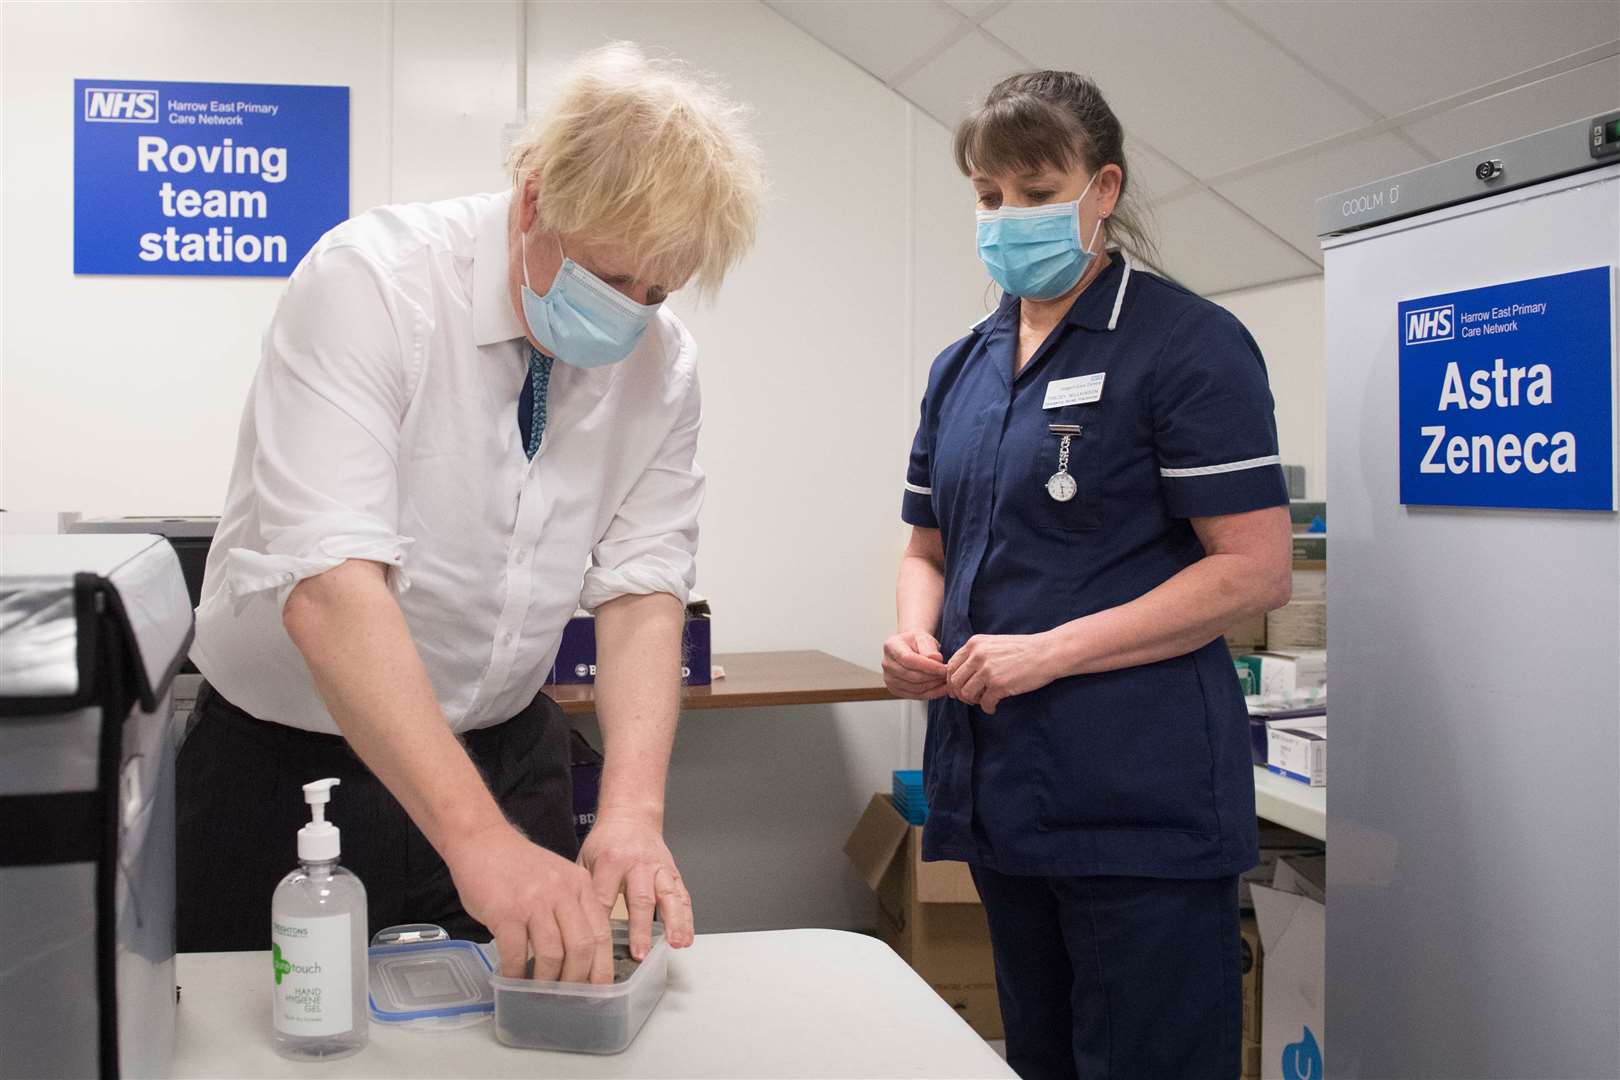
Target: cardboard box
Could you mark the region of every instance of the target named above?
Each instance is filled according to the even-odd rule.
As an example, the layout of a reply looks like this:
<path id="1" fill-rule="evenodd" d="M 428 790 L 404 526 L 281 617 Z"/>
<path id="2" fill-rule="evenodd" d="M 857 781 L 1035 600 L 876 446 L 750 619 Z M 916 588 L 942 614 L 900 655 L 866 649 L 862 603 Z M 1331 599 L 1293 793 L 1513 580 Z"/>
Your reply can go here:
<path id="1" fill-rule="evenodd" d="M 1327 557 L 1327 533 L 1310 533 L 1308 534 L 1295 534 L 1292 538 L 1292 556 L 1295 568 L 1304 569 L 1325 569 Z"/>
<path id="2" fill-rule="evenodd" d="M 597 670 L 594 619 L 589 613 L 579 612 L 565 626 L 550 679 L 552 684 L 594 684 Z M 708 601 L 695 600 L 687 605 L 687 619 L 683 639 L 683 681 L 689 685 L 707 685 L 712 684 L 711 619 Z"/>
<path id="3" fill-rule="evenodd" d="M 1261 820 L 1259 824 L 1259 861 L 1256 866 L 1240 875 L 1240 908 L 1251 913 L 1254 907 L 1251 891 L 1253 885 L 1273 886 L 1278 863 L 1284 859 L 1296 859 L 1320 856 L 1325 850 L 1324 842 L 1279 825 Z"/>
<path id="4" fill-rule="evenodd" d="M 1256 886 L 1252 889 L 1262 942 L 1264 977 L 1262 989 L 1262 1049 L 1261 1076 L 1267 1080 L 1322 1076 L 1325 1051 L 1324 1002 L 1325 940 L 1325 904 L 1278 888 Z M 1292 877 L 1280 883 L 1293 888 Z M 1279 862 L 1279 875 L 1289 860 Z"/>
<path id="5" fill-rule="evenodd" d="M 1266 632 L 1267 648 L 1272 651 L 1325 650 L 1327 643 L 1327 603 L 1323 600 L 1295 599 L 1283 607 L 1266 614 Z"/>
<path id="6" fill-rule="evenodd" d="M 596 820 L 604 757 L 577 729 L 570 732 L 571 752 L 571 767 L 574 823 L 577 840 L 582 844 Z"/>
<path id="7" fill-rule="evenodd" d="M 1291 596 L 1293 600 L 1307 600 L 1326 601 L 1326 571 L 1325 564 L 1318 565 L 1313 563 L 1296 563 L 1291 570 L 1292 584 Z"/>
<path id="8" fill-rule="evenodd" d="M 1278 861 L 1271 887 L 1279 891 L 1295 895 L 1299 895 L 1326 905 L 1326 854 L 1320 851 L 1312 854 L 1290 854 Z"/>
<path id="9" fill-rule="evenodd" d="M 1267 619 L 1265 614 L 1253 616 L 1240 622 L 1227 630 L 1224 635 L 1229 648 L 1238 653 L 1261 651 L 1267 648 Z"/>
<path id="10" fill-rule="evenodd" d="M 1262 697 L 1284 706 L 1294 703 L 1310 704 L 1302 699 L 1310 697 L 1312 692 L 1324 690 L 1326 683 L 1326 650 L 1309 650 L 1283 651 L 1273 650 L 1241 656 L 1235 661 L 1252 669 Z"/>
<path id="11" fill-rule="evenodd" d="M 1326 783 L 1326 752 L 1327 746 L 1326 717 L 1311 721 L 1299 720 L 1268 723 L 1267 769 L 1271 772 L 1316 787 L 1324 787 Z"/>
<path id="12" fill-rule="evenodd" d="M 1261 1044 L 1245 1039 L 1243 1044 L 1241 1080 L 1260 1080 L 1261 1074 L 1262 1048 Z"/>
<path id="13" fill-rule="evenodd" d="M 985 1039 L 1004 1038 L 986 917 L 966 863 L 921 861 L 921 827 L 910 826 L 894 809 L 888 794 L 875 795 L 843 848 L 857 872 L 876 893 L 879 907 L 879 935 Z"/>
<path id="14" fill-rule="evenodd" d="M 1240 920 L 1242 976 L 1242 1030 L 1245 1043 L 1258 1043 L 1261 1038 L 1261 1026 L 1262 1006 L 1261 994 L 1263 982 L 1261 941 L 1257 921 L 1251 916 L 1246 915 Z M 1244 1075 L 1250 1074 L 1246 1063 Z M 1258 1056 L 1254 1062 L 1258 1073 Z"/>

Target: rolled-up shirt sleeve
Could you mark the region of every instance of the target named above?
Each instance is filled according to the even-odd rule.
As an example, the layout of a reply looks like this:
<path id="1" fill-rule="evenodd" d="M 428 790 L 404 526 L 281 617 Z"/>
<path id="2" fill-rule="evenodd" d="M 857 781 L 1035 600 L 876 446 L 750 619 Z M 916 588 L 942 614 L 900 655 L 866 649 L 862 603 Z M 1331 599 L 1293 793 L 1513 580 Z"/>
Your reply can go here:
<path id="1" fill-rule="evenodd" d="M 589 612 L 620 596 L 669 593 L 685 604 L 695 583 L 699 515 L 705 488 L 705 476 L 694 458 L 701 422 L 701 394 L 694 369 L 680 407 L 679 417 L 650 463 L 637 478 L 594 547 L 582 590 L 580 605 Z M 683 347 L 691 350 L 689 338 Z"/>
<path id="2" fill-rule="evenodd" d="M 235 601 L 272 590 L 281 605 L 298 582 L 357 558 L 384 564 L 396 593 L 409 588 L 405 557 L 413 539 L 399 532 L 398 451 L 412 373 L 419 368 L 422 314 L 390 284 L 381 270 L 352 248 L 318 248 L 295 273 L 266 333 L 261 364 L 243 423 L 252 426 L 257 446 L 250 465 L 264 550 L 233 548 L 226 555 L 226 586 Z"/>
<path id="3" fill-rule="evenodd" d="M 1262 356 L 1253 339 L 1233 315 L 1214 305 L 1205 305 L 1184 316 L 1170 336 L 1155 372 L 1151 408 L 1162 487 L 1170 513 L 1181 518 L 1210 517 L 1247 512 L 1288 503 L 1287 489 L 1280 463 L 1273 401 Z"/>

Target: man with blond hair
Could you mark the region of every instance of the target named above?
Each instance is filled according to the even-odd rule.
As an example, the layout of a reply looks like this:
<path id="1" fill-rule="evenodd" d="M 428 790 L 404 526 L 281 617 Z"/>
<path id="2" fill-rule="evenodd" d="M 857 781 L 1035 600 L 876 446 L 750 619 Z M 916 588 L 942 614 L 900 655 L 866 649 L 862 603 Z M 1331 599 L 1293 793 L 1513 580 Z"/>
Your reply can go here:
<path id="1" fill-rule="evenodd" d="M 295 270 L 264 337 L 262 359 L 247 400 L 225 507 L 207 567 L 193 658 L 207 681 L 178 766 L 181 949 L 267 948 L 271 891 L 294 861 L 303 782 L 339 777 L 330 815 L 343 829 L 343 861 L 368 887 L 371 930 L 397 922 L 439 922 L 458 936 L 494 935 L 502 974 L 611 982 L 610 906 L 622 892 L 630 912 L 632 953 L 645 955 L 656 911 L 676 948 L 693 941 L 691 901 L 662 836 L 665 780 L 678 712 L 684 606 L 692 583 L 703 478 L 693 458 L 701 418 L 693 339 L 661 302 L 682 285 L 715 286 L 752 243 L 764 180 L 736 107 L 683 69 L 617 44 L 587 55 L 566 76 L 558 101 L 513 151 L 509 192 L 371 210 L 328 232 Z M 581 849 L 573 840 L 567 722 L 542 692 L 565 623 L 579 606 L 594 611 L 600 664 L 595 693 L 606 758 L 597 823 Z"/>

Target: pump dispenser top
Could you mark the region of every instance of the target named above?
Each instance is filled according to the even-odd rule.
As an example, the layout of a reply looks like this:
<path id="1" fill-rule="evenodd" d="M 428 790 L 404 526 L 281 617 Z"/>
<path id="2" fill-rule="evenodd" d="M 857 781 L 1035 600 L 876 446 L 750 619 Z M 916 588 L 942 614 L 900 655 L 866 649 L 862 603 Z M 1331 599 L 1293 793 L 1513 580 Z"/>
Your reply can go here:
<path id="1" fill-rule="evenodd" d="M 325 819 L 325 806 L 330 800 L 330 789 L 341 782 L 336 778 L 327 778 L 303 785 L 305 799 L 311 808 L 311 821 L 299 830 L 297 840 L 298 857 L 303 862 L 314 862 L 336 860 L 340 853 L 340 830 Z"/>

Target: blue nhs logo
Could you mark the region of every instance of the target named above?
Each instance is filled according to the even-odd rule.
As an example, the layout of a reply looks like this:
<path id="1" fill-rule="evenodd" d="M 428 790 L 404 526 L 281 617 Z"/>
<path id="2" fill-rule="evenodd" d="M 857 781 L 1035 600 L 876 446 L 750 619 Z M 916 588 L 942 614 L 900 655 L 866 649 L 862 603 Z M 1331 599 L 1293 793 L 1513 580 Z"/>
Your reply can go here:
<path id="1" fill-rule="evenodd" d="M 1404 344 L 1411 345 L 1453 340 L 1455 336 L 1455 315 L 1454 304 L 1406 312 L 1405 320 Z"/>
<path id="2" fill-rule="evenodd" d="M 125 123 L 157 123 L 159 118 L 159 91 L 155 89 L 87 88 L 84 92 L 84 117 L 85 121 Z"/>

